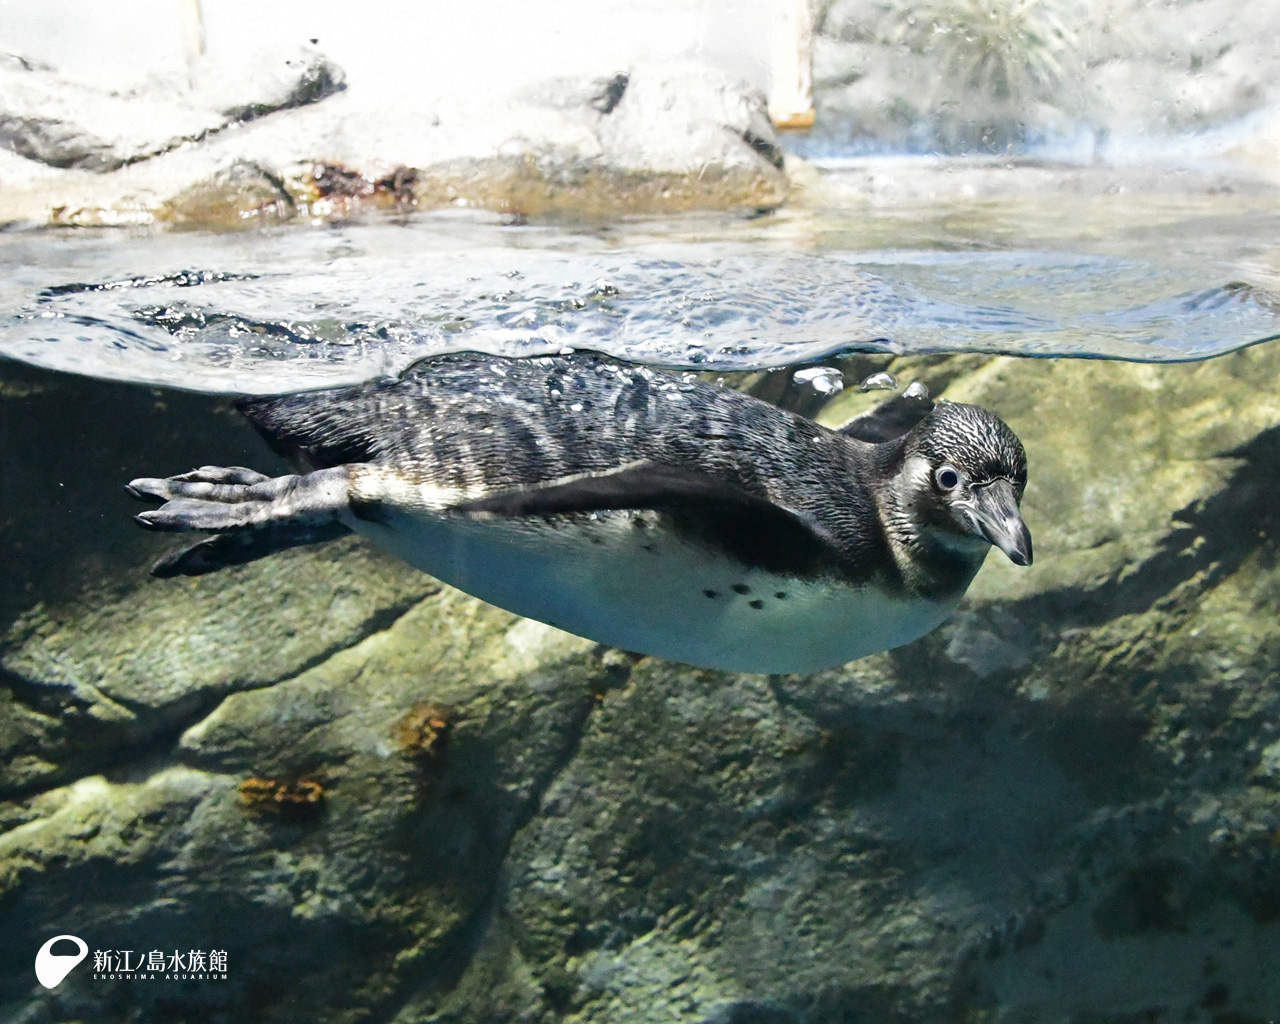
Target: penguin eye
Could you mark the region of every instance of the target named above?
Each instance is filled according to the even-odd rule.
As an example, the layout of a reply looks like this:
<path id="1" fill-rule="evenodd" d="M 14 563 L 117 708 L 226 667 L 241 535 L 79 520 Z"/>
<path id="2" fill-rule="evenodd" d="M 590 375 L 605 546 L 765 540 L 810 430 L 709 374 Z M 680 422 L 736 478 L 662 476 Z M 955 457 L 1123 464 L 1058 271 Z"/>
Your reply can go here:
<path id="1" fill-rule="evenodd" d="M 935 473 L 935 479 L 940 489 L 944 491 L 951 491 L 955 489 L 960 485 L 961 479 L 960 471 L 948 465 L 945 465 L 938 468 Z"/>

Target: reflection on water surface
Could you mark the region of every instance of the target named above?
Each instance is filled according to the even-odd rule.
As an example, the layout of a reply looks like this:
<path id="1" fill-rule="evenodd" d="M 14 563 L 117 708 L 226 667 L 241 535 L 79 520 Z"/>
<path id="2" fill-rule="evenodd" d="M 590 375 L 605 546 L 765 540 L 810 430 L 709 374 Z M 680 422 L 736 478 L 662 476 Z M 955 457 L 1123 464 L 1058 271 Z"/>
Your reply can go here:
<path id="1" fill-rule="evenodd" d="M 1280 215 L 1267 188 L 1206 178 L 1129 182 L 1124 176 L 953 165 L 949 171 L 888 163 L 822 178 L 794 208 L 749 221 L 712 218 L 637 221 L 608 227 L 504 224 L 489 218 L 444 214 L 265 233 L 139 237 L 119 233 L 20 233 L 0 238 L 0 257 L 10 268 L 0 289 L 0 353 L 36 364 L 116 379 L 219 392 L 273 392 L 358 380 L 401 369 L 421 357 L 449 350 L 480 349 L 509 355 L 587 348 L 660 365 L 731 369 L 794 365 L 853 350 L 903 354 L 970 351 L 1173 361 L 1216 355 L 1280 333 L 1280 305 L 1274 296 Z"/>

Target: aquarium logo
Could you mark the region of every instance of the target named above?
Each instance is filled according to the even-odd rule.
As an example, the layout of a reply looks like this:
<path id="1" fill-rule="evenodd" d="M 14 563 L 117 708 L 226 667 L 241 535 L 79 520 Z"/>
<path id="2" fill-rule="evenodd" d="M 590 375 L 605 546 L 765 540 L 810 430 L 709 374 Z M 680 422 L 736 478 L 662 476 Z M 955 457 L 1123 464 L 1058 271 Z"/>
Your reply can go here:
<path id="1" fill-rule="evenodd" d="M 185 953 L 175 949 L 171 954 L 157 948 L 145 953 L 129 950 L 94 950 L 92 979 L 96 981 L 145 981 L 166 980 L 189 981 L 196 980 L 227 981 L 227 950 L 190 950 Z M 45 988 L 52 989 L 59 985 L 78 964 L 88 956 L 89 950 L 87 943 L 75 935 L 63 934 L 49 939 L 39 950 L 35 959 L 35 971 L 38 979 Z M 74 943 L 77 948 L 76 954 L 56 954 L 52 947 L 64 940 Z"/>
<path id="2" fill-rule="evenodd" d="M 171 980 L 227 980 L 227 965 L 228 955 L 226 950 L 189 950 L 186 954 L 176 949 L 171 953 L 156 949 L 143 953 L 130 950 L 94 950 L 92 979 L 111 981 L 121 980 L 138 981 Z"/>
<path id="3" fill-rule="evenodd" d="M 37 952 L 34 965 L 37 978 L 41 985 L 48 989 L 53 989 L 63 981 L 66 977 L 88 954 L 88 946 L 83 940 L 74 935 L 62 934 L 49 939 Z M 74 943 L 79 948 L 76 954 L 55 954 L 52 949 L 56 943 L 65 940 Z"/>

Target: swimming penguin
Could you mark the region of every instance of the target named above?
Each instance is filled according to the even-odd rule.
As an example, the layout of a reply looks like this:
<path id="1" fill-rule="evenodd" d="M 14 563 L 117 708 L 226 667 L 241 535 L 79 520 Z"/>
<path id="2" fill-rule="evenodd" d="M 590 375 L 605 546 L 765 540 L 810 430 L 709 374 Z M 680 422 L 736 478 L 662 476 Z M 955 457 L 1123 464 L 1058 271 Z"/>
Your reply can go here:
<path id="1" fill-rule="evenodd" d="M 136 519 L 151 529 L 215 534 L 157 562 L 155 575 L 199 574 L 354 530 L 427 573 L 495 605 L 608 645 L 712 668 L 769 673 L 811 672 L 910 642 L 938 626 L 959 602 L 993 544 L 1019 566 L 1032 563 L 1031 538 L 1018 509 L 1027 478 L 1024 448 L 1004 422 L 980 407 L 901 396 L 837 432 L 726 387 L 589 354 L 520 358 L 458 353 L 429 359 L 398 378 L 321 391 L 238 401 L 238 407 L 277 450 L 294 460 L 303 472 L 274 479 L 244 468 L 206 467 L 166 479 L 137 479 L 127 486 L 136 497 L 165 501 Z"/>

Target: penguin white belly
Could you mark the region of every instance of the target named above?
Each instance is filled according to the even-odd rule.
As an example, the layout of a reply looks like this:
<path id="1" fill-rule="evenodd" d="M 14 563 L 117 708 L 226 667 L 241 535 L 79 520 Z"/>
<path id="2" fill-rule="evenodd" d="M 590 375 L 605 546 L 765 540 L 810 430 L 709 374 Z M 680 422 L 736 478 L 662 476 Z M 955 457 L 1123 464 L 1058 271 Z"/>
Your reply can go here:
<path id="1" fill-rule="evenodd" d="M 826 579 L 800 579 L 749 568 L 661 527 L 663 520 L 650 513 L 608 512 L 580 515 L 572 520 L 473 518 L 385 508 L 379 521 L 345 520 L 359 532 L 416 567 L 487 602 L 610 646 L 716 669 L 770 673 L 812 672 L 904 644 L 934 629 L 952 610 L 956 602 L 910 601 Z"/>

